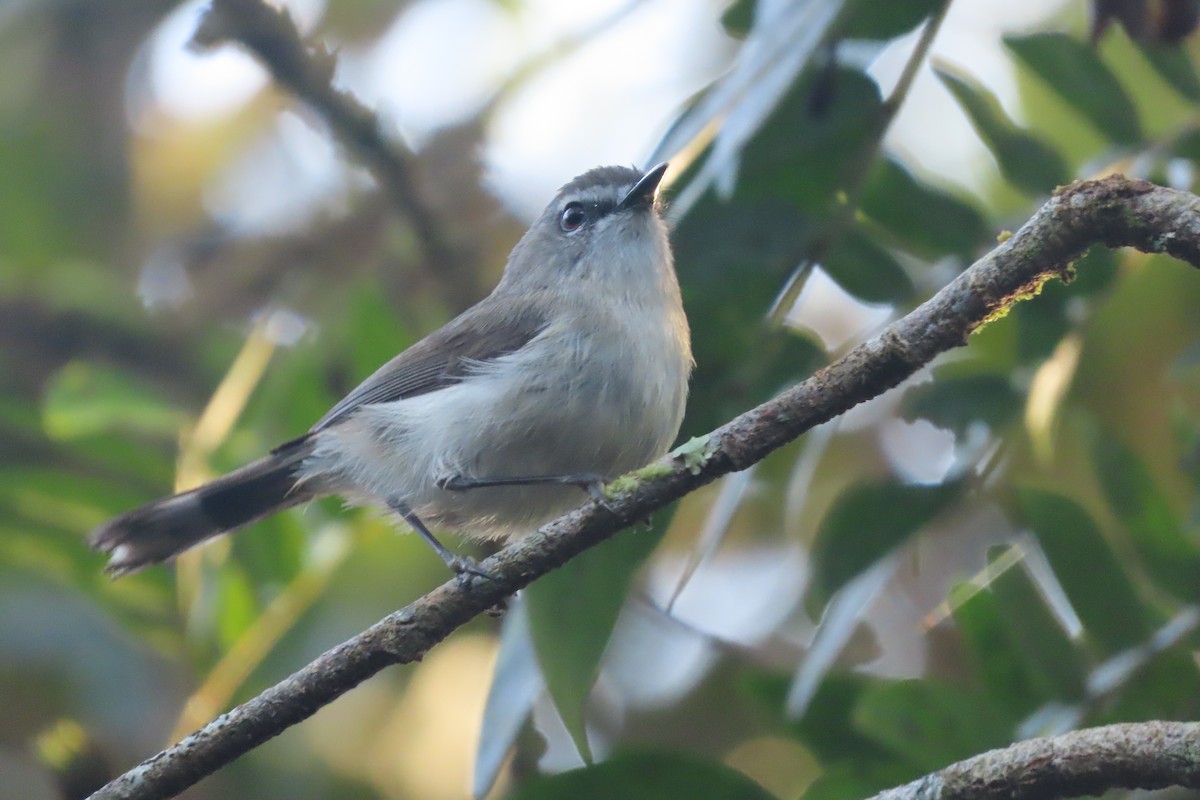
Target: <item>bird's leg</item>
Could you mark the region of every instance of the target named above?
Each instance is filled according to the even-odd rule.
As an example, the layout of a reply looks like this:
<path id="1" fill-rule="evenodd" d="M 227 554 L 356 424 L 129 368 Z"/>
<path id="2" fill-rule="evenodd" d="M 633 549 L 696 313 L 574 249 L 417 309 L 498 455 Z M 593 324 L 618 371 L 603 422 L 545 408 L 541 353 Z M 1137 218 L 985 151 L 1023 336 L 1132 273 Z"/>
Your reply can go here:
<path id="1" fill-rule="evenodd" d="M 551 484 L 576 486 L 586 492 L 595 503 L 611 511 L 604 493 L 605 480 L 603 476 L 593 473 L 578 473 L 559 475 L 529 476 L 516 476 L 497 478 L 469 478 L 459 474 L 443 474 L 435 479 L 435 485 L 441 489 L 451 491 L 466 491 L 471 489 L 510 486 L 539 485 Z"/>
<path id="2" fill-rule="evenodd" d="M 388 502 L 389 507 L 403 518 L 439 556 L 451 571 L 460 576 L 465 574 L 474 575 L 492 580 L 496 580 L 495 576 L 480 568 L 472 558 L 453 553 L 441 543 L 406 503 L 397 499 L 393 499 Z"/>

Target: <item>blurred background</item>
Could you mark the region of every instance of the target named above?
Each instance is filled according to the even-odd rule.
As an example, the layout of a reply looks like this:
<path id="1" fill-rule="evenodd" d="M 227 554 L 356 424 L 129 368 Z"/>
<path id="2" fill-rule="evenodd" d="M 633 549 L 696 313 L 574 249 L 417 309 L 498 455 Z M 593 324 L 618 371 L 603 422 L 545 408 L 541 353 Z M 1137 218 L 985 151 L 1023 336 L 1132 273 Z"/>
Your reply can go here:
<path id="1" fill-rule="evenodd" d="M 1192 190 L 1200 144 L 1193 0 L 1111 0 L 736 0 L 392 0 L 276 2 L 269 24 L 318 43 L 309 73 L 265 68 L 251 28 L 235 11 L 207 16 L 208 3 L 161 0 L 10 0 L 0 6 L 0 798 L 78 798 L 446 579 L 445 567 L 421 542 L 374 516 L 327 502 L 285 514 L 134 576 L 110 582 L 83 537 L 112 514 L 245 463 L 302 431 L 376 366 L 490 291 L 516 238 L 560 184 L 594 165 L 668 160 L 673 241 L 699 362 L 681 441 L 702 434 L 801 379 L 924 300 L 1026 219 L 1059 183 L 1116 171 Z M 1195 718 L 1200 708 L 1200 513 L 1200 275 L 1162 256 L 1094 250 L 1080 260 L 1071 286 L 1053 283 L 900 387 L 811 432 L 750 470 L 725 478 L 533 585 L 502 617 L 477 619 L 413 666 L 390 669 L 189 791 L 185 797 L 402 798 L 649 796 L 857 798 L 1015 739 L 1119 720 Z M 364 145 L 329 105 L 328 78 L 376 115 L 381 141 Z"/>

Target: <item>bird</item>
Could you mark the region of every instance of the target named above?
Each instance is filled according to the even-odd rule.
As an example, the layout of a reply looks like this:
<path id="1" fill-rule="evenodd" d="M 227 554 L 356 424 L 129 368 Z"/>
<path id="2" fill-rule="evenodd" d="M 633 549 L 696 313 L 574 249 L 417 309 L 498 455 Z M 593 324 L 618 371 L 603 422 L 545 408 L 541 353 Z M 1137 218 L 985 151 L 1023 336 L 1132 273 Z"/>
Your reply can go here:
<path id="1" fill-rule="evenodd" d="M 455 554 L 440 542 L 433 529 L 476 541 L 517 539 L 590 498 L 603 503 L 603 484 L 666 453 L 681 428 L 693 365 L 689 333 L 658 188 L 668 165 L 660 164 L 644 172 L 634 167 L 608 166 L 591 169 L 562 186 L 510 253 L 500 281 L 489 295 L 394 357 L 333 406 L 306 433 L 279 446 L 264 457 L 201 486 L 147 503 L 113 518 L 90 533 L 89 544 L 109 556 L 105 571 L 118 577 L 170 559 L 197 544 L 322 496 L 337 495 L 349 504 L 379 508 L 413 528 L 455 573 L 484 574 L 470 558 Z"/>

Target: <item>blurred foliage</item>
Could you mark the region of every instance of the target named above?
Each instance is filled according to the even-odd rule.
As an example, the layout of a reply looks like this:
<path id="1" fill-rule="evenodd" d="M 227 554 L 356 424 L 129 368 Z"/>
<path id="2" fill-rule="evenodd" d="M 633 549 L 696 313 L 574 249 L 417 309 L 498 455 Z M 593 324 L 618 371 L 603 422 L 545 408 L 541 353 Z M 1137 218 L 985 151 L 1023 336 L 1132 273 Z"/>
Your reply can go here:
<path id="1" fill-rule="evenodd" d="M 190 791 L 187 797 L 461 797 L 473 786 L 496 797 L 860 797 L 986 749 L 1029 736 L 1119 720 L 1194 718 L 1200 711 L 1200 673 L 1194 656 L 1200 612 L 1200 277 L 1164 257 L 1096 249 L 1079 260 L 1071 285 L 1052 284 L 917 377 L 738 475 L 705 489 L 532 586 L 502 620 L 479 619 L 414 666 L 387 672 Z M 233 112 L 199 121 L 131 107 L 146 50 L 174 3 L 66 1 L 0 11 L 0 698 L 0 797 L 77 796 L 266 686 L 447 577 L 416 537 L 393 535 L 389 522 L 327 502 L 270 519 L 161 567 L 112 583 L 82 542 L 89 528 L 142 501 L 239 465 L 304 430 L 365 374 L 459 310 L 462 292 L 422 269 L 419 243 L 403 217 L 343 163 L 344 180 L 291 226 L 263 230 L 209 210 L 215 188 L 263 150 L 293 106 L 277 89 L 264 88 Z M 1194 191 L 1200 147 L 1194 19 L 1146 17 L 1139 3 L 1096 2 L 1090 42 L 1082 2 L 1070 2 L 1040 29 L 1001 37 L 1017 77 L 1016 103 L 978 63 L 940 60 L 921 79 L 946 91 L 978 137 L 979 180 L 934 174 L 887 135 L 914 95 L 865 71 L 863 60 L 941 13 L 943 2 L 739 2 L 703 4 L 709 25 L 723 25 L 735 58 L 688 101 L 665 140 L 682 172 L 672 185 L 675 252 L 699 361 L 682 438 L 699 435 L 805 376 L 924 299 L 1025 219 L 1057 184 L 1116 170 Z M 477 161 L 495 114 L 523 84 L 513 79 L 472 118 L 435 133 L 413 155 L 417 187 L 483 288 L 522 229 L 482 187 Z M 312 35 L 350 50 L 369 47 L 409 3 L 332 4 Z M 538 53 L 539 71 L 563 65 Z"/>

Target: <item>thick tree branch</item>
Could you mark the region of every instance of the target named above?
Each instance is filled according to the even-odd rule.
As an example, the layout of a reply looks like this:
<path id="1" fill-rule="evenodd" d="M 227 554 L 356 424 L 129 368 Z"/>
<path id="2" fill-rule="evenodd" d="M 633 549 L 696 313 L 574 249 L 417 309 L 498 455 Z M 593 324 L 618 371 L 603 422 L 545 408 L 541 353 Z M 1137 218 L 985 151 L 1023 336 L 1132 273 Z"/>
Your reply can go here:
<path id="1" fill-rule="evenodd" d="M 892 388 L 942 352 L 964 344 L 970 333 L 1055 276 L 1070 277 L 1072 261 L 1095 243 L 1168 253 L 1200 268 L 1200 197 L 1117 176 L 1069 185 L 1049 201 L 1019 231 L 911 313 L 806 380 L 646 469 L 613 484 L 609 510 L 591 504 L 568 514 L 527 538 L 507 547 L 481 564 L 497 580 L 452 580 L 327 653 L 298 672 L 97 791 L 93 798 L 160 798 L 174 794 L 311 714 L 386 666 L 414 661 L 464 623 L 574 556 L 695 489 L 733 471 L 746 468 L 818 424 Z M 1122 773 L 1120 785 L 1143 785 L 1129 773 Z"/>
<path id="2" fill-rule="evenodd" d="M 338 142 L 365 166 L 409 222 L 431 274 L 440 281 L 460 308 L 477 299 L 472 292 L 474 269 L 465 264 L 464 254 L 450 242 L 434 211 L 423 200 L 417 188 L 409 154 L 386 139 L 380 119 L 351 93 L 333 87 L 337 56 L 323 46 L 305 43 L 288 11 L 270 6 L 260 0 L 213 0 L 192 38 L 194 46 L 207 49 L 231 41 L 243 46 L 269 70 L 275 81 L 298 97 L 323 119 Z"/>
<path id="3" fill-rule="evenodd" d="M 884 791 L 870 800 L 1033 800 L 1103 794 L 1110 789 L 1157 789 L 1175 786 L 1200 789 L 1200 723 L 1148 722 L 1080 730 L 1056 737 L 1029 740 L 967 759 L 900 787 Z"/>

